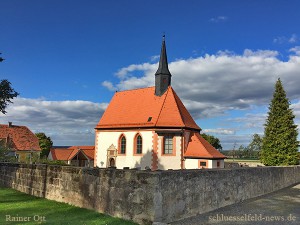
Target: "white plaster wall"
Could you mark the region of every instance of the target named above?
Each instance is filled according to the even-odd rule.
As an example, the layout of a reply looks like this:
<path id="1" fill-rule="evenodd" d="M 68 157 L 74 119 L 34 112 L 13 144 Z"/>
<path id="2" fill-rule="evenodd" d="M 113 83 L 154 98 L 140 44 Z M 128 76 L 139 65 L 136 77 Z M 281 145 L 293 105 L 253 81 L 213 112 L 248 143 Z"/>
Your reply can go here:
<path id="1" fill-rule="evenodd" d="M 199 169 L 198 164 L 199 166 L 199 160 L 204 160 L 208 162 L 208 166 L 207 168 L 211 169 L 213 168 L 218 168 L 217 164 L 218 160 L 220 162 L 220 166 L 219 168 L 225 168 L 224 167 L 224 160 L 222 159 L 215 160 L 201 159 L 186 159 L 185 162 L 185 168 L 188 169 Z"/>
<path id="2" fill-rule="evenodd" d="M 181 169 L 181 136 L 174 136 L 175 140 L 176 138 L 175 144 L 176 142 L 176 149 L 175 147 L 176 153 L 176 155 L 174 156 L 163 155 L 162 152 L 162 142 L 163 138 L 164 137 L 160 136 L 158 138 L 158 169 L 166 170 L 169 169 Z"/>
<path id="3" fill-rule="evenodd" d="M 198 159 L 185 159 L 185 169 L 198 169 Z"/>
<path id="4" fill-rule="evenodd" d="M 95 165 L 99 167 L 107 167 L 106 162 L 107 164 L 107 149 L 113 144 L 118 150 L 118 143 L 120 135 L 124 134 L 126 138 L 126 155 L 118 155 L 116 159 L 116 167 L 119 169 L 123 169 L 123 167 L 128 167 L 132 168 L 139 167 L 144 170 L 147 165 L 151 168 L 152 150 L 152 131 L 123 131 L 125 132 L 117 131 L 96 131 L 96 161 Z M 143 143 L 143 147 L 142 151 L 144 153 L 140 156 L 133 156 L 134 148 L 134 137 L 139 132 L 142 137 Z"/>
<path id="5" fill-rule="evenodd" d="M 216 159 L 217 160 L 212 160 L 212 168 L 224 168 L 224 159 L 218 159 L 218 160 Z M 220 167 L 217 167 L 217 162 L 219 161 L 220 163 Z"/>

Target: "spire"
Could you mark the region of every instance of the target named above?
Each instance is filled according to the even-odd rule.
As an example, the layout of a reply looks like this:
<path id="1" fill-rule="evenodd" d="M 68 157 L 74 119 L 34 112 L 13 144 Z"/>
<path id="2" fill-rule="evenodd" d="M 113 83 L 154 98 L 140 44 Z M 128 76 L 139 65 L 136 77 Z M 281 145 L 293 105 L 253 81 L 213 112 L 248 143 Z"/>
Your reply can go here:
<path id="1" fill-rule="evenodd" d="M 166 52 L 165 35 L 163 35 L 162 47 L 161 50 L 159 66 L 157 72 L 156 71 L 155 75 L 163 74 L 172 76 L 171 75 L 171 74 L 168 68 L 167 54 Z"/>
<path id="2" fill-rule="evenodd" d="M 163 35 L 163 39 L 162 44 L 160 58 L 159 66 L 157 71 L 155 74 L 155 95 L 159 96 L 163 95 L 163 94 L 171 84 L 171 76 L 172 76 L 168 68 L 168 64 L 167 57 L 165 39 L 165 35 Z"/>

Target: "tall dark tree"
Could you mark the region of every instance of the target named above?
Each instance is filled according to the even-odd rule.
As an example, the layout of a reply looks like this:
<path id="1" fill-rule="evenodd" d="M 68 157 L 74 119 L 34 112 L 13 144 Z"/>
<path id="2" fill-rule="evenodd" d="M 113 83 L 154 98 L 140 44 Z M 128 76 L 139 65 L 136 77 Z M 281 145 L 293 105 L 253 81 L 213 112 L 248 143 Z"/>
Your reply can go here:
<path id="1" fill-rule="evenodd" d="M 213 135 L 209 135 L 204 133 L 200 135 L 207 141 L 215 148 L 220 151 L 222 150 L 222 145 L 221 147 L 220 140 L 216 137 L 213 136 Z"/>
<path id="2" fill-rule="evenodd" d="M 8 80 L 4 79 L 6 80 L 1 80 L 0 85 L 0 112 L 4 114 L 6 113 L 6 108 L 10 102 L 11 104 L 12 102 L 11 100 L 19 95 L 19 93 L 14 90 L 11 86 L 11 84 Z"/>
<path id="3" fill-rule="evenodd" d="M 294 122 L 295 117 L 291 108 L 290 107 L 290 103 L 287 97 L 281 81 L 279 78 L 275 85 L 275 90 L 273 94 L 273 98 L 270 104 L 269 109 L 268 116 L 266 120 L 265 127 L 265 132 L 263 140 L 261 153 L 260 156 L 261 162 L 268 166 L 289 165 L 294 165 L 298 164 L 298 143 L 297 138 L 298 134 L 297 127 Z"/>
<path id="4" fill-rule="evenodd" d="M 39 145 L 42 151 L 41 152 L 40 156 L 41 158 L 44 157 L 44 158 L 48 156 L 49 153 L 51 148 L 52 148 L 53 143 L 50 137 L 46 136 L 46 134 L 44 133 L 36 133 L 35 135 L 38 137 L 39 141 Z"/>

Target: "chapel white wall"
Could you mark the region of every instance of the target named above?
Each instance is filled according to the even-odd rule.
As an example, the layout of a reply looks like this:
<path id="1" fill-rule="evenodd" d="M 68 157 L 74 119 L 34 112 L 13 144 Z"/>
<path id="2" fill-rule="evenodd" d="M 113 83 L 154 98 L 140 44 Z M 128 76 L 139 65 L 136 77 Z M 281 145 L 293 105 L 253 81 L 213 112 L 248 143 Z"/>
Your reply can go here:
<path id="1" fill-rule="evenodd" d="M 181 169 L 181 140 L 182 140 L 181 136 L 174 136 L 175 140 L 175 151 L 176 151 L 175 155 L 164 155 L 163 152 L 163 136 L 159 136 L 158 139 L 158 163 L 158 169 L 164 170 L 171 169 Z"/>
<path id="2" fill-rule="evenodd" d="M 116 166 L 118 169 L 122 169 L 125 167 L 134 168 L 139 167 L 144 170 L 146 166 L 151 168 L 152 158 L 152 131 L 123 131 L 125 132 L 117 131 L 96 131 L 96 147 L 95 149 L 96 153 L 95 166 L 102 168 L 107 167 L 107 149 L 113 144 L 118 150 L 118 143 L 119 139 L 122 134 L 126 137 L 126 155 L 117 155 L 116 160 Z M 142 155 L 134 155 L 134 139 L 137 133 L 141 135 L 143 143 Z"/>

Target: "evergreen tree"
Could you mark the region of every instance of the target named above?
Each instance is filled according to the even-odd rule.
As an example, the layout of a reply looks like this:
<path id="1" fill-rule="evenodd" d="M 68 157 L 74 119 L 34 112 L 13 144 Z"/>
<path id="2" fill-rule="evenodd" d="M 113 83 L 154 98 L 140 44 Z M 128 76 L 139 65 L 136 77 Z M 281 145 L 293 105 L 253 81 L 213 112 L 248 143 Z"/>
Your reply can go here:
<path id="1" fill-rule="evenodd" d="M 265 126 L 265 132 L 262 145 L 262 149 L 260 157 L 262 163 L 268 166 L 291 165 L 297 165 L 298 163 L 297 154 L 298 156 L 298 143 L 297 138 L 298 134 L 297 127 L 294 122 L 295 117 L 293 113 L 292 109 L 290 109 L 290 103 L 286 96 L 286 93 L 279 78 L 276 83 L 272 101 L 270 103 L 268 115 Z"/>

